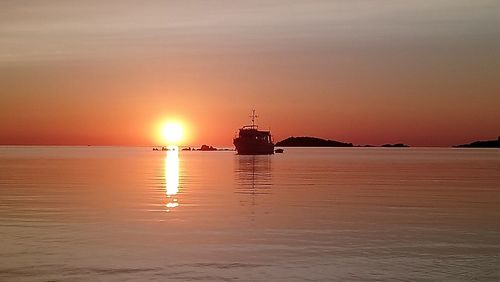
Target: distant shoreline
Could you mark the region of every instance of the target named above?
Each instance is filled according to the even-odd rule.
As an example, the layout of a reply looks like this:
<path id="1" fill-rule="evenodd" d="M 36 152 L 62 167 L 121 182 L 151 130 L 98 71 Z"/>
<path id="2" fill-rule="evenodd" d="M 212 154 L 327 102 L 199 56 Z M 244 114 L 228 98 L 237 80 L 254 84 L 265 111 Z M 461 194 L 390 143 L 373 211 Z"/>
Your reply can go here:
<path id="1" fill-rule="evenodd" d="M 276 143 L 275 147 L 373 147 L 396 148 L 407 148 L 411 146 L 402 143 L 390 144 L 384 144 L 379 146 L 371 145 L 353 145 L 353 143 L 350 143 L 333 140 L 324 139 L 316 137 L 305 136 L 299 137 L 293 137 L 293 136 L 285 139 Z"/>
<path id="2" fill-rule="evenodd" d="M 411 146 L 403 143 L 397 143 L 391 144 L 391 143 L 380 145 L 353 145 L 353 143 L 343 142 L 339 141 L 320 138 L 316 137 L 306 136 L 296 137 L 292 136 L 280 141 L 276 143 L 275 147 L 366 147 L 389 148 L 408 148 Z M 471 143 L 459 145 L 445 146 L 415 146 L 426 148 L 424 147 L 449 148 L 500 148 L 500 135 L 497 140 L 475 141 Z"/>
<path id="3" fill-rule="evenodd" d="M 467 144 L 455 145 L 451 147 L 458 148 L 500 148 L 500 135 L 497 140 L 476 141 Z"/>

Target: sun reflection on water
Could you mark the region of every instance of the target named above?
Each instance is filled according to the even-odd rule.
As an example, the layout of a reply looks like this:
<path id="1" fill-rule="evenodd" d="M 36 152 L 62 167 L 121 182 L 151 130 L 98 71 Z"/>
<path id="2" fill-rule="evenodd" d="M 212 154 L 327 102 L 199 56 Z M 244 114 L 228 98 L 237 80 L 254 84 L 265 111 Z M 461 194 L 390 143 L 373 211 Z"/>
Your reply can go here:
<path id="1" fill-rule="evenodd" d="M 179 191 L 179 150 L 177 146 L 168 146 L 167 150 L 165 162 L 165 168 L 166 190 L 166 194 L 168 202 L 166 203 L 167 211 L 171 209 L 179 206 L 178 200 L 175 196 Z"/>

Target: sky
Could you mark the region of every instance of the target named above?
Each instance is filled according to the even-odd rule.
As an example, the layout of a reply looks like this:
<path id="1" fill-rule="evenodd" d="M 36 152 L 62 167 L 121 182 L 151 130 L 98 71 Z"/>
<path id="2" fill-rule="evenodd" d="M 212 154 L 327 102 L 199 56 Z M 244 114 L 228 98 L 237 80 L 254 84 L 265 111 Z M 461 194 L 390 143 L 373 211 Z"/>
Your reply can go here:
<path id="1" fill-rule="evenodd" d="M 0 1 L 0 145 L 160 145 L 159 125 L 170 120 L 181 121 L 186 128 L 185 145 L 231 146 L 237 128 L 249 123 L 250 110 L 257 109 L 259 128 L 270 129 L 276 141 L 291 136 L 314 136 L 358 144 L 406 143 L 415 146 L 446 146 L 478 140 L 496 139 L 500 132 L 500 1 L 435 1 L 338 0 L 320 1 L 131 1 L 70 1 L 66 0 L 40 1 L 5 1 Z"/>

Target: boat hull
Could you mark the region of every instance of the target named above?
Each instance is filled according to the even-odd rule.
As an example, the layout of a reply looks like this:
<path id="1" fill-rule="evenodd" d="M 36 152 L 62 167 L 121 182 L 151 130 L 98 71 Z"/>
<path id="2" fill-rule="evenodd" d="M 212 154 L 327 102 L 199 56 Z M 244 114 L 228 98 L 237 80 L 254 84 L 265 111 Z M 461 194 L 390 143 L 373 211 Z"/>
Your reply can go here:
<path id="1" fill-rule="evenodd" d="M 258 140 L 250 140 L 246 139 L 236 138 L 233 142 L 239 155 L 263 155 L 274 154 L 274 144 L 271 143 L 261 142 Z"/>

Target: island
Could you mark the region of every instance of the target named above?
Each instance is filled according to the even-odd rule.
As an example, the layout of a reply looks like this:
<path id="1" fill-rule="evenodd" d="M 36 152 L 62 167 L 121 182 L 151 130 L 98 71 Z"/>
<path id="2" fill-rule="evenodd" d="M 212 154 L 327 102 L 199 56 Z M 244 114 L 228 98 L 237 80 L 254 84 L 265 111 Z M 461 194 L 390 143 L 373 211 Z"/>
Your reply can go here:
<path id="1" fill-rule="evenodd" d="M 346 143 L 333 140 L 328 140 L 315 137 L 290 137 L 276 143 L 275 146 L 280 147 L 353 147 L 353 143 Z"/>
<path id="2" fill-rule="evenodd" d="M 217 148 L 213 147 L 214 146 L 203 145 L 198 149 L 196 150 L 201 151 L 217 151 Z"/>
<path id="3" fill-rule="evenodd" d="M 410 147 L 409 145 L 400 143 L 396 143 L 398 144 L 385 144 L 380 147 L 396 148 L 405 148 Z"/>
<path id="4" fill-rule="evenodd" d="M 227 151 L 230 149 L 218 149 L 212 146 L 207 145 L 203 144 L 200 148 L 189 147 L 191 146 L 182 148 L 182 151 Z"/>
<path id="5" fill-rule="evenodd" d="M 500 135 L 497 139 L 497 140 L 477 141 L 468 144 L 456 145 L 452 147 L 459 148 L 500 148 Z"/>

